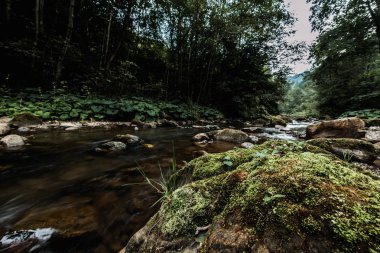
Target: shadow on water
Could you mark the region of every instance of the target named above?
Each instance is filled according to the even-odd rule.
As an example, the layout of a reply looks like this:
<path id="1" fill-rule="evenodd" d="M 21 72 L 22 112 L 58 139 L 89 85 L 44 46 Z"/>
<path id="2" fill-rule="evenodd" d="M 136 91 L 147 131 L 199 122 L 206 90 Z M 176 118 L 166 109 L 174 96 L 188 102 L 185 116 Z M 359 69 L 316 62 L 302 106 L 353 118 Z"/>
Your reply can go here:
<path id="1" fill-rule="evenodd" d="M 191 129 L 152 129 L 135 132 L 121 128 L 108 130 L 100 129 L 89 129 L 72 132 L 55 131 L 35 133 L 31 140 L 31 144 L 20 150 L 0 153 L 0 239 L 0 252 L 27 252 L 31 249 L 35 252 L 115 252 L 121 249 L 135 232 L 142 227 L 159 207 L 150 207 L 159 197 L 149 186 L 142 184 L 134 184 L 143 182 L 143 178 L 135 168 L 139 163 L 149 177 L 158 178 L 160 173 L 158 164 L 167 169 L 173 158 L 173 145 L 177 162 L 188 161 L 193 158 L 194 151 L 205 150 L 209 153 L 227 151 L 236 145 L 216 142 L 204 148 L 193 146 L 190 140 L 192 135 L 198 131 Z M 155 145 L 154 150 L 148 150 L 143 147 L 131 147 L 126 151 L 114 154 L 100 155 L 91 152 L 99 143 L 122 133 L 138 134 L 147 143 Z M 18 231 L 18 234 L 3 236 L 5 231 Z M 19 240 L 16 248 L 9 243 Z"/>

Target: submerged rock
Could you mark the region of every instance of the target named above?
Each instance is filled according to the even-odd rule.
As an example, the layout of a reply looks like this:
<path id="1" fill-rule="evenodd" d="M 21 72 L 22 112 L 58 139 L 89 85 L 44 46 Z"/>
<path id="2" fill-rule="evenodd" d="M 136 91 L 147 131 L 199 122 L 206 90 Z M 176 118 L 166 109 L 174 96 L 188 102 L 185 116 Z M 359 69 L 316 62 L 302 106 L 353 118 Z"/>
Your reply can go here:
<path id="1" fill-rule="evenodd" d="M 351 118 L 346 118 L 321 122 L 316 124 L 311 125 L 307 127 L 306 136 L 308 139 L 325 138 L 360 138 L 364 137 L 364 131 L 365 125 L 364 121 L 356 117 Z"/>
<path id="2" fill-rule="evenodd" d="M 42 120 L 38 117 L 30 113 L 23 113 L 16 115 L 10 122 L 9 121 L 10 125 L 19 127 L 24 126 L 37 125 L 42 123 Z"/>
<path id="3" fill-rule="evenodd" d="M 126 134 L 122 135 L 117 135 L 113 140 L 115 141 L 122 142 L 129 145 L 135 145 L 139 144 L 143 142 L 141 138 L 137 136 L 129 134 Z"/>
<path id="4" fill-rule="evenodd" d="M 310 140 L 306 142 L 309 144 L 314 145 L 333 153 L 339 157 L 345 160 L 350 161 L 352 160 L 365 163 L 371 164 L 376 158 L 376 151 L 374 146 L 370 143 L 362 140 L 354 139 L 346 139 L 343 138 L 339 139 L 320 139 Z"/>
<path id="5" fill-rule="evenodd" d="M 25 145 L 25 141 L 24 143 L 25 138 L 18 135 L 13 134 L 5 136 L 1 140 L 0 138 L 0 143 L 4 146 L 8 148 L 19 147 Z"/>
<path id="6" fill-rule="evenodd" d="M 164 200 L 158 213 L 138 232 L 130 240 L 123 252 L 274 252 L 282 253 L 291 252 L 318 253 L 341 252 L 378 252 L 380 248 L 380 194 L 380 179 L 373 174 L 341 160 L 330 153 L 309 144 L 278 141 L 271 141 L 251 149 L 238 149 L 219 154 L 210 154 L 191 161 L 185 168 L 191 175 L 193 182 L 180 187 Z"/>
<path id="7" fill-rule="evenodd" d="M 244 132 L 239 130 L 231 129 L 226 128 L 228 129 L 218 130 L 216 131 L 214 135 L 214 139 L 216 140 L 234 143 L 241 143 L 246 142 L 250 140 L 249 136 Z"/>
<path id="8" fill-rule="evenodd" d="M 118 151 L 122 151 L 126 149 L 127 147 L 127 145 L 125 143 L 116 141 L 109 141 L 111 142 L 107 142 L 100 145 L 96 148 L 95 147 L 95 152 L 100 153 L 105 153 Z"/>

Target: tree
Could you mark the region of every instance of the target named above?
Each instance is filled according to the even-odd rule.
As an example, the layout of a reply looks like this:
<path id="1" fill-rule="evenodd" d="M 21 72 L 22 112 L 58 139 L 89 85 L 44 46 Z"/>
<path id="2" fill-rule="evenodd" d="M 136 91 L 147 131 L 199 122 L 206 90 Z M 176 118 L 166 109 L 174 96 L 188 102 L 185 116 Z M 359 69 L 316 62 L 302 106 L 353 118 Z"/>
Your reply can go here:
<path id="1" fill-rule="evenodd" d="M 367 2 L 366 1 L 330 1 L 331 5 L 326 5 L 326 2 L 317 1 L 313 1 L 313 12 L 314 28 L 320 30 L 321 34 L 312 49 L 312 55 L 315 60 L 314 70 L 312 76 L 317 88 L 319 95 L 319 108 L 322 113 L 328 114 L 337 115 L 345 111 L 362 109 L 375 108 L 379 106 L 377 102 L 380 98 L 380 84 L 375 74 L 379 72 L 379 52 L 378 48 L 379 40 L 378 34 L 375 32 L 376 28 L 372 12 L 378 12 L 375 2 Z M 335 10 L 336 16 L 329 20 L 329 25 L 323 28 L 326 20 Z"/>
<path id="2" fill-rule="evenodd" d="M 365 19 L 366 26 L 364 28 L 368 36 L 370 36 L 375 33 L 377 37 L 379 49 L 380 50 L 380 0 L 308 0 L 306 1 L 312 3 L 312 15 L 311 17 L 313 29 L 322 32 L 328 30 L 336 24 L 347 22 L 348 20 L 352 22 L 361 22 Z"/>

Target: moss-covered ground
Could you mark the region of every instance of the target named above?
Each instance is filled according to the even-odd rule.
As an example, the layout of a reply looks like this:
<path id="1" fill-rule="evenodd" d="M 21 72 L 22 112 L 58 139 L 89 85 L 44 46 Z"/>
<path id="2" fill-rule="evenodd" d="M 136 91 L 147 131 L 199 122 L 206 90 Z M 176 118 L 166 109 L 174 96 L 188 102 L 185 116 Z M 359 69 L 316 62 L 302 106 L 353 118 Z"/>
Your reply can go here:
<path id="1" fill-rule="evenodd" d="M 204 156 L 191 161 L 185 169 L 191 173 L 193 182 L 178 189 L 164 201 L 159 212 L 150 223 L 149 236 L 135 251 L 140 252 L 147 246 L 157 252 L 165 252 L 166 242 L 186 238 L 186 242 L 197 244 L 201 252 L 217 252 L 221 249 L 231 247 L 238 252 L 256 252 L 255 249 L 264 249 L 268 252 L 380 252 L 380 183 L 379 178 L 352 165 L 317 147 L 304 143 L 271 141 L 251 149 L 237 149 L 224 153 Z M 210 225 L 208 232 L 199 237 L 197 229 Z M 170 249 L 176 249 L 180 251 L 188 246 L 171 244 Z M 126 250 L 136 247 L 133 237 Z"/>

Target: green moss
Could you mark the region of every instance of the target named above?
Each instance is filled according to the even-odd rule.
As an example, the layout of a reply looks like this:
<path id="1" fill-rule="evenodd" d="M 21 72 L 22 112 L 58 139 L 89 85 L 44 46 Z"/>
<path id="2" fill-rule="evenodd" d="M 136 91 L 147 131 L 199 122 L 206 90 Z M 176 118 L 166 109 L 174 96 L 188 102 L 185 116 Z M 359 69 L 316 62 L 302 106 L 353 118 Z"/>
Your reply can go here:
<path id="1" fill-rule="evenodd" d="M 274 125 L 278 125 L 285 126 L 287 125 L 286 120 L 283 116 L 279 115 L 277 116 L 271 116 L 270 119 L 270 124 L 274 126 Z"/>
<path id="2" fill-rule="evenodd" d="M 378 252 L 380 245 L 380 181 L 375 177 L 367 175 L 355 167 L 341 160 L 329 153 L 306 143 L 301 144 L 292 142 L 270 141 L 251 150 L 238 149 L 221 154 L 209 155 L 192 161 L 189 168 L 193 170 L 193 177 L 197 180 L 175 191 L 170 199 L 163 203 L 158 220 L 160 232 L 167 239 L 194 235 L 197 227 L 213 224 L 222 224 L 223 229 L 238 228 L 255 237 L 259 241 L 272 241 L 272 251 L 291 252 L 295 246 L 290 241 L 300 241 L 300 251 L 311 252 L 311 248 L 320 241 L 332 252 Z M 206 236 L 205 243 L 212 243 L 216 235 L 211 230 Z M 233 162 L 233 166 L 225 166 L 222 161 L 227 155 Z M 246 241 L 247 245 L 255 241 Z"/>
<path id="3" fill-rule="evenodd" d="M 303 219 L 301 224 L 304 229 L 305 229 L 307 233 L 312 234 L 316 233 L 321 231 L 321 226 L 320 222 L 319 222 L 312 216 L 308 216 L 307 218 Z"/>

